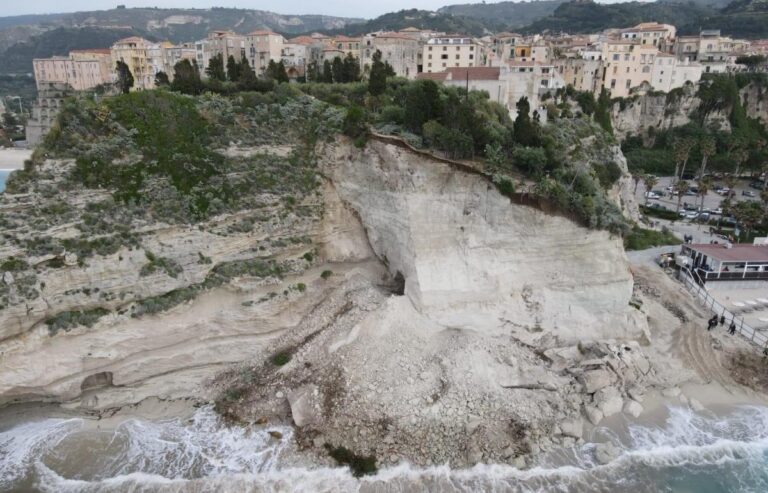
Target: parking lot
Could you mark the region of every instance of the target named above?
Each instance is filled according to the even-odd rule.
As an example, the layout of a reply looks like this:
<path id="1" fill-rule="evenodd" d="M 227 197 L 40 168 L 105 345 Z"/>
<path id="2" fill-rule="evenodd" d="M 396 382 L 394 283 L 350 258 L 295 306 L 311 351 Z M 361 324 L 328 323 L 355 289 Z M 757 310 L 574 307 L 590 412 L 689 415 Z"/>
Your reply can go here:
<path id="1" fill-rule="evenodd" d="M 660 198 L 649 198 L 646 205 L 652 206 L 657 203 L 659 206 L 672 211 L 676 210 L 678 198 L 672 194 L 668 189 L 672 183 L 672 177 L 659 177 L 657 185 L 652 189 L 663 194 Z M 760 200 L 760 194 L 761 190 L 750 187 L 751 179 L 738 180 L 734 189 L 735 193 L 732 200 L 736 202 L 747 200 Z M 714 180 L 712 185 L 713 189 L 708 192 L 704 199 L 703 208 L 714 211 L 720 208 L 725 196 L 714 191 L 714 186 L 726 186 L 722 181 Z M 681 208 L 687 205 L 689 209 L 697 210 L 701 202 L 701 197 L 690 192 L 682 197 Z M 637 189 L 637 199 L 640 204 L 646 203 L 645 193 L 646 194 L 645 183 L 641 181 Z M 745 193 L 755 195 L 753 196 L 745 195 Z M 695 182 L 690 184 L 695 187 Z"/>

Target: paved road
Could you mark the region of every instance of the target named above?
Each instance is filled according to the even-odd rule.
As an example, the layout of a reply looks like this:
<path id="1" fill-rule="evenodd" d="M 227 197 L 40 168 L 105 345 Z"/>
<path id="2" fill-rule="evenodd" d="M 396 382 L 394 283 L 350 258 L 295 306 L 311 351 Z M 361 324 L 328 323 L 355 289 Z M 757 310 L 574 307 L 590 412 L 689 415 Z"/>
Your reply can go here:
<path id="1" fill-rule="evenodd" d="M 749 187 L 750 179 L 743 179 L 738 181 L 734 188 L 735 192 L 734 201 L 750 200 L 759 200 L 760 190 L 756 190 Z M 715 209 L 720 207 L 724 197 L 711 190 L 704 198 L 704 208 Z M 648 204 L 658 203 L 670 210 L 675 210 L 677 206 L 677 197 L 667 195 L 660 199 L 649 199 Z M 672 177 L 659 177 L 659 181 L 653 190 L 661 190 L 666 192 L 666 188 L 672 184 Z M 637 195 L 638 203 L 642 204 L 645 203 L 645 194 L 646 190 L 644 182 L 640 181 L 637 190 Z M 685 202 L 699 206 L 701 198 L 698 196 L 685 195 L 682 199 L 681 206 Z M 753 198 L 742 195 L 742 191 L 754 191 L 757 196 Z M 714 180 L 712 185 L 725 185 L 722 181 Z"/>

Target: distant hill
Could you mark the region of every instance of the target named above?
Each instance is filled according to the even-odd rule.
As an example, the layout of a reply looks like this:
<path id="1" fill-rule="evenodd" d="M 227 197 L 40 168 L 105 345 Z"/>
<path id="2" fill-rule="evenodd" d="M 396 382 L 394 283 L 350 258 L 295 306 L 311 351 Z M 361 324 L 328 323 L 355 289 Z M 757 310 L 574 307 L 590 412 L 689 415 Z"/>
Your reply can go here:
<path id="1" fill-rule="evenodd" d="M 558 6 L 552 15 L 531 23 L 524 30 L 529 33 L 549 31 L 554 32 L 583 33 L 600 31 L 609 28 L 623 28 L 632 26 L 642 22 L 654 21 L 672 24 L 676 26 L 687 25 L 693 23 L 717 12 L 714 8 L 691 2 L 684 3 L 662 2 L 654 2 L 650 3 L 634 2 L 607 4 L 601 4 L 586 0 L 578 0 L 564 3 Z"/>
<path id="2" fill-rule="evenodd" d="M 339 34 L 356 35 L 383 30 L 398 30 L 410 27 L 414 27 L 422 29 L 428 29 L 450 33 L 463 33 L 475 35 L 481 35 L 504 27 L 503 23 L 492 22 L 461 16 L 431 11 L 415 9 L 410 9 L 385 14 L 361 24 L 352 24 L 339 29 L 321 31 L 330 34 Z"/>
<path id="3" fill-rule="evenodd" d="M 719 13 L 705 19 L 701 22 L 700 27 L 706 29 L 720 29 L 722 33 L 737 37 L 752 39 L 768 38 L 768 0 L 736 0 L 728 5 Z M 698 26 L 691 25 L 686 31 L 695 31 Z"/>
<path id="4" fill-rule="evenodd" d="M 176 43 L 194 41 L 205 37 L 210 30 L 229 29 L 243 33 L 266 28 L 288 35 L 319 30 L 341 28 L 364 20 L 320 15 L 282 15 L 266 11 L 228 8 L 196 9 L 121 8 L 109 10 L 59 14 L 0 17 L 0 73 L 14 73 L 31 71 L 31 58 L 65 54 L 69 49 L 78 48 L 105 47 L 122 37 L 134 34 L 140 34 L 158 40 L 169 40 Z"/>
<path id="5" fill-rule="evenodd" d="M 32 59 L 37 58 L 43 58 L 68 54 L 70 50 L 109 47 L 117 40 L 134 35 L 147 36 L 145 32 L 129 28 L 123 29 L 91 27 L 79 28 L 66 28 L 60 27 L 34 36 L 27 41 L 15 44 L 0 54 L 0 73 L 7 74 L 20 74 L 32 72 Z"/>
<path id="6" fill-rule="evenodd" d="M 551 15 L 559 5 L 568 0 L 534 0 L 532 1 L 506 1 L 495 3 L 476 3 L 451 5 L 438 9 L 439 13 L 472 18 L 495 23 L 502 23 L 511 28 L 523 27 L 544 17 Z"/>

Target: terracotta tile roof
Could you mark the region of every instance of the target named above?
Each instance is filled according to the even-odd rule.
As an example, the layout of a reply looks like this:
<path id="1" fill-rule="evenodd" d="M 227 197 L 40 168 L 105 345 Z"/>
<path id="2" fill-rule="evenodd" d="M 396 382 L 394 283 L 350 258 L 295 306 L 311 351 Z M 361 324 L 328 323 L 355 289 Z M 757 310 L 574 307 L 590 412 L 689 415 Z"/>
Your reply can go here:
<path id="1" fill-rule="evenodd" d="M 716 245 L 708 244 L 690 244 L 686 246 L 695 251 L 700 252 L 712 258 L 726 262 L 764 262 L 768 263 L 768 246 L 747 244 L 733 244 L 730 249 L 721 244 Z"/>
<path id="2" fill-rule="evenodd" d="M 295 44 L 309 45 L 314 43 L 318 41 L 317 40 L 311 37 L 307 36 L 300 36 L 298 37 L 292 38 L 287 41 L 288 43 Z"/>
<path id="3" fill-rule="evenodd" d="M 249 33 L 248 36 L 260 36 L 271 35 L 275 35 L 277 34 L 273 31 L 266 29 L 264 30 L 256 30 L 252 32 Z"/>
<path id="4" fill-rule="evenodd" d="M 361 38 L 357 37 L 348 37 L 343 35 L 339 35 L 339 36 L 332 38 L 337 42 L 357 42 L 361 40 Z"/>
<path id="5" fill-rule="evenodd" d="M 85 49 L 71 50 L 70 53 L 96 54 L 104 54 L 108 55 L 111 54 L 111 50 L 108 48 L 96 48 L 92 49 Z"/>
<path id="6" fill-rule="evenodd" d="M 391 38 L 408 40 L 412 41 L 416 39 L 411 35 L 404 34 L 401 32 L 381 32 L 374 37 L 379 38 Z"/>
<path id="7" fill-rule="evenodd" d="M 417 74 L 416 79 L 419 80 L 428 80 L 443 81 L 448 80 L 449 73 L 445 72 L 441 72 L 429 73 L 424 72 Z"/>
<path id="8" fill-rule="evenodd" d="M 465 80 L 469 77 L 469 80 L 498 80 L 500 75 L 500 67 L 454 67 L 446 69 L 451 75 L 452 80 Z"/>
<path id="9" fill-rule="evenodd" d="M 145 43 L 146 41 L 145 39 L 138 37 L 133 36 L 135 37 L 130 37 L 119 40 L 114 43 L 116 44 L 139 43 Z"/>

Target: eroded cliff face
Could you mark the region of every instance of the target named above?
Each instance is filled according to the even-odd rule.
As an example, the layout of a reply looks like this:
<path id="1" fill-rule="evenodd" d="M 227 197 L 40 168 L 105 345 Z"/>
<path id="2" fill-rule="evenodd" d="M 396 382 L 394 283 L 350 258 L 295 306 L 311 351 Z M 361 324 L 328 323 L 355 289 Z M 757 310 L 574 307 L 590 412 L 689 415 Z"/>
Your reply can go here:
<path id="1" fill-rule="evenodd" d="M 696 86 L 689 85 L 682 88 L 682 92 L 674 95 L 660 95 L 644 94 L 613 105 L 611 118 L 615 135 L 621 140 L 634 135 L 647 135 L 649 127 L 657 131 L 662 131 L 688 124 L 701 104 L 701 100 L 696 94 Z M 758 84 L 750 83 L 738 91 L 748 117 L 768 122 L 768 100 L 765 89 Z M 704 123 L 705 127 L 718 129 L 728 133 L 731 127 L 729 119 L 730 108 L 722 110 L 709 112 L 706 116 Z"/>
<path id="2" fill-rule="evenodd" d="M 116 253 L 50 268 L 43 262 L 35 272 L 41 292 L 26 321 L 14 305 L 4 308 L 4 340 L 0 345 L 0 403 L 22 400 L 64 401 L 66 406 L 99 413 L 155 396 L 166 399 L 216 400 L 222 414 L 247 422 L 292 422 L 302 447 L 324 455 L 323 443 L 342 444 L 360 453 L 375 453 L 384 460 L 467 465 L 486 460 L 511 462 L 543 448 L 580 440 L 586 418 L 593 422 L 639 404 L 633 400 L 657 379 L 637 340 L 647 341 L 646 314 L 629 304 L 634 284 L 620 239 L 530 206 L 512 204 L 483 176 L 375 139 L 362 150 L 341 138 L 324 149 L 320 163 L 323 185 L 294 208 L 277 207 L 281 200 L 264 200 L 276 209 L 260 208 L 259 215 L 273 217 L 242 233 L 231 229 L 241 217 L 218 217 L 197 228 L 145 225 L 141 249 L 122 248 Z M 201 284 L 234 262 L 266 258 L 285 266 L 280 276 L 247 269 L 197 293 L 190 301 L 156 314 L 131 310 L 147 296 Z M 89 327 L 78 326 L 52 333 L 43 321 L 50 312 L 96 305 L 112 310 Z M 146 249 L 180 267 L 175 278 L 165 271 L 140 274 L 147 261 Z M 307 244 L 288 239 L 307 236 Z M 311 258 L 303 255 L 311 243 Z"/>
<path id="3" fill-rule="evenodd" d="M 392 275 L 402 274 L 405 279 L 405 294 L 417 308 L 439 322 L 450 326 L 494 330 L 507 326 L 550 332 L 562 341 L 608 337 L 636 337 L 643 328 L 633 317 L 628 304 L 632 289 L 632 279 L 620 239 L 605 232 L 585 229 L 564 218 L 547 214 L 532 207 L 514 205 L 483 177 L 458 171 L 447 164 L 428 160 L 395 146 L 372 141 L 362 153 L 348 146 L 337 146 L 328 154 L 326 162 L 341 198 L 358 212 L 377 256 L 387 265 Z"/>

